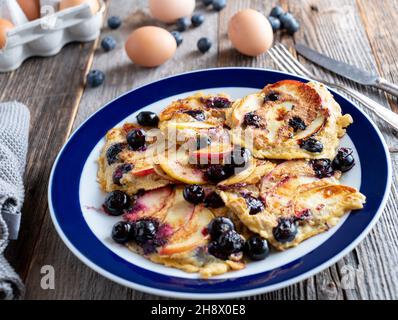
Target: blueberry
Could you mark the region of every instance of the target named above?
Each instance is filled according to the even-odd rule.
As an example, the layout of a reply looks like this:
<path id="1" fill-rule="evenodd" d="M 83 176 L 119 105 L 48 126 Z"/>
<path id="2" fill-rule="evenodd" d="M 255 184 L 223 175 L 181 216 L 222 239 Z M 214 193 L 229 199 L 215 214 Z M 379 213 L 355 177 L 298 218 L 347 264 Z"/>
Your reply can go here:
<path id="1" fill-rule="evenodd" d="M 118 216 L 123 214 L 125 210 L 129 209 L 131 205 L 131 201 L 129 196 L 125 193 L 121 191 L 117 190 L 108 194 L 103 205 L 103 208 L 107 214 L 114 216 Z"/>
<path id="2" fill-rule="evenodd" d="M 112 145 L 107 149 L 106 156 L 108 164 L 109 165 L 110 165 L 118 161 L 119 159 L 118 154 L 122 151 L 125 146 L 123 143 L 117 143 Z"/>
<path id="3" fill-rule="evenodd" d="M 294 132 L 297 132 L 299 130 L 305 130 L 307 126 L 306 125 L 304 121 L 299 117 L 295 116 L 290 119 L 288 125 L 294 129 Z"/>
<path id="4" fill-rule="evenodd" d="M 265 96 L 264 100 L 265 102 L 270 101 L 274 102 L 277 101 L 278 101 L 279 97 L 279 95 L 277 93 L 273 92 L 269 93 L 269 94 Z"/>
<path id="5" fill-rule="evenodd" d="M 264 259 L 268 256 L 270 251 L 269 249 L 268 242 L 264 239 L 263 239 L 258 236 L 252 236 L 252 237 L 248 239 L 245 243 L 244 248 L 244 253 L 245 253 L 247 257 L 254 261 L 259 261 Z"/>
<path id="6" fill-rule="evenodd" d="M 213 0 L 213 10 L 218 11 L 220 11 L 226 7 L 227 3 L 227 1 L 225 0 Z"/>
<path id="7" fill-rule="evenodd" d="M 118 166 L 114 172 L 112 178 L 114 184 L 121 186 L 121 182 L 120 181 L 122 178 L 124 174 L 129 172 L 133 169 L 133 165 L 131 164 L 122 164 Z"/>
<path id="8" fill-rule="evenodd" d="M 261 118 L 254 112 L 250 112 L 245 114 L 243 124 L 246 126 L 252 126 L 256 128 L 260 128 L 261 126 Z"/>
<path id="9" fill-rule="evenodd" d="M 183 43 L 183 38 L 180 32 L 178 31 L 172 31 L 171 33 L 175 39 L 177 44 L 177 46 L 181 45 L 182 41 Z"/>
<path id="10" fill-rule="evenodd" d="M 131 240 L 132 238 L 132 234 L 131 230 L 132 230 L 131 226 L 132 225 L 127 222 L 122 221 L 117 223 L 113 226 L 111 236 L 114 241 L 120 244 L 124 244 Z"/>
<path id="11" fill-rule="evenodd" d="M 157 127 L 159 122 L 159 117 L 153 112 L 147 111 L 143 111 L 138 114 L 137 119 L 138 124 L 149 127 Z"/>
<path id="12" fill-rule="evenodd" d="M 319 153 L 323 151 L 323 144 L 319 141 L 311 137 L 304 140 L 301 140 L 299 143 L 300 147 L 303 149 L 313 153 Z"/>
<path id="13" fill-rule="evenodd" d="M 133 151 L 143 150 L 145 147 L 146 140 L 146 136 L 145 132 L 141 129 L 134 129 L 128 133 L 127 136 L 127 141 L 130 147 Z"/>
<path id="14" fill-rule="evenodd" d="M 206 119 L 205 113 L 201 110 L 186 110 L 188 111 L 184 111 L 184 113 L 189 115 L 195 119 L 195 120 L 200 121 L 205 121 Z"/>
<path id="15" fill-rule="evenodd" d="M 299 30 L 300 26 L 300 25 L 293 15 L 292 14 L 288 12 L 289 13 L 284 13 L 284 14 L 280 16 L 280 20 L 284 29 L 286 29 L 289 34 L 292 35 Z"/>
<path id="16" fill-rule="evenodd" d="M 201 23 L 202 25 L 205 19 L 203 15 L 201 14 L 194 14 L 191 18 L 192 25 L 195 27 L 197 27 L 201 25 Z"/>
<path id="17" fill-rule="evenodd" d="M 274 237 L 277 241 L 281 243 L 285 243 L 293 241 L 296 236 L 297 232 L 297 226 L 295 222 L 291 219 L 281 218 L 279 221 L 277 226 L 273 229 L 273 233 Z"/>
<path id="18" fill-rule="evenodd" d="M 337 154 L 332 163 L 333 168 L 336 170 L 343 171 L 341 172 L 346 172 L 353 168 L 355 164 L 355 160 L 352 154 L 353 154 L 353 150 L 349 148 L 340 148 Z"/>
<path id="19" fill-rule="evenodd" d="M 270 13 L 270 16 L 273 17 L 278 18 L 283 14 L 285 13 L 281 6 L 276 6 L 274 7 L 273 7 Z"/>
<path id="20" fill-rule="evenodd" d="M 187 30 L 189 28 L 191 24 L 191 20 L 187 17 L 183 17 L 178 19 L 177 19 L 176 23 L 176 27 L 178 31 L 182 32 Z"/>
<path id="21" fill-rule="evenodd" d="M 279 19 L 275 17 L 271 16 L 269 16 L 268 19 L 271 25 L 274 32 L 280 29 L 281 27 L 281 23 Z"/>
<path id="22" fill-rule="evenodd" d="M 212 43 L 208 38 L 204 37 L 200 39 L 199 40 L 197 43 L 198 50 L 202 53 L 205 53 L 211 49 Z"/>
<path id="23" fill-rule="evenodd" d="M 205 196 L 204 202 L 206 207 L 215 209 L 220 208 L 225 206 L 225 204 L 221 197 L 215 192 L 212 192 Z"/>
<path id="24" fill-rule="evenodd" d="M 208 99 L 205 102 L 205 106 L 208 108 L 224 109 L 230 107 L 232 103 L 228 98 L 220 97 L 216 97 Z"/>
<path id="25" fill-rule="evenodd" d="M 143 246 L 147 244 L 151 241 L 154 241 L 156 237 L 158 231 L 159 225 L 157 221 L 150 219 L 140 219 L 142 220 L 137 220 L 133 223 L 132 224 L 132 234 L 135 241 L 138 245 Z"/>
<path id="26" fill-rule="evenodd" d="M 101 42 L 101 45 L 104 50 L 104 51 L 108 52 L 114 49 L 115 49 L 116 45 L 116 41 L 113 37 L 109 36 L 107 36 L 103 38 Z"/>
<path id="27" fill-rule="evenodd" d="M 219 237 L 217 241 L 210 242 L 208 249 L 209 253 L 220 259 L 227 260 L 231 254 L 242 252 L 244 243 L 243 238 L 235 231 L 231 230 L 224 233 Z"/>
<path id="28" fill-rule="evenodd" d="M 219 241 L 218 240 L 222 234 L 226 233 L 226 232 L 235 230 L 235 228 L 234 224 L 231 219 L 224 217 L 216 217 L 209 223 L 208 227 L 208 231 L 212 240 L 217 241 Z"/>
<path id="29" fill-rule="evenodd" d="M 201 135 L 196 138 L 196 149 L 199 150 L 207 147 L 211 144 L 211 140 L 208 136 L 202 135 Z"/>
<path id="30" fill-rule="evenodd" d="M 217 183 L 226 179 L 230 177 L 234 174 L 234 170 L 229 167 L 230 166 L 225 166 L 218 164 L 213 164 L 215 165 L 210 165 L 207 169 L 205 173 L 207 180 L 213 183 Z"/>
<path id="31" fill-rule="evenodd" d="M 117 16 L 111 16 L 110 18 L 109 16 L 107 23 L 108 21 L 108 27 L 111 29 L 117 29 L 121 26 L 122 22 L 121 18 Z"/>
<path id="32" fill-rule="evenodd" d="M 99 70 L 93 70 L 89 72 L 87 76 L 87 82 L 90 87 L 97 87 L 103 84 L 105 80 L 105 73 Z"/>
<path id="33" fill-rule="evenodd" d="M 189 186 L 185 186 L 183 192 L 183 196 L 185 200 L 191 203 L 196 204 L 202 203 L 205 197 L 205 193 L 203 187 L 198 185 L 187 185 Z"/>
<path id="34" fill-rule="evenodd" d="M 265 207 L 263 202 L 257 198 L 256 198 L 252 196 L 246 196 L 245 199 L 249 210 L 249 214 L 252 215 L 258 214 L 259 212 L 263 211 Z"/>
<path id="35" fill-rule="evenodd" d="M 209 6 L 209 5 L 213 4 L 213 0 L 202 0 L 202 2 L 205 6 Z"/>
<path id="36" fill-rule="evenodd" d="M 334 174 L 334 170 L 329 159 L 315 159 L 310 161 L 310 163 L 314 171 L 316 176 L 321 179 L 323 178 L 330 177 Z"/>

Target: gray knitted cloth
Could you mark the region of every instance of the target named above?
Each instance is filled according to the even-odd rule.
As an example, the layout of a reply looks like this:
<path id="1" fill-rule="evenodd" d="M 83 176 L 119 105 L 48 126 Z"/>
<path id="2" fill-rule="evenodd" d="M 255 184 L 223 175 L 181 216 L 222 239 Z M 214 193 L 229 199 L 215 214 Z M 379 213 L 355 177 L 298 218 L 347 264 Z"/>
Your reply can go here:
<path id="1" fill-rule="evenodd" d="M 21 209 L 24 197 L 23 177 L 28 143 L 29 123 L 30 118 L 29 111 L 24 105 L 16 102 L 10 102 L 6 103 L 0 103 L 0 299 L 12 299 L 19 298 L 23 291 L 23 285 L 19 277 L 5 259 L 3 253 L 9 241 L 17 238 L 20 224 Z"/>

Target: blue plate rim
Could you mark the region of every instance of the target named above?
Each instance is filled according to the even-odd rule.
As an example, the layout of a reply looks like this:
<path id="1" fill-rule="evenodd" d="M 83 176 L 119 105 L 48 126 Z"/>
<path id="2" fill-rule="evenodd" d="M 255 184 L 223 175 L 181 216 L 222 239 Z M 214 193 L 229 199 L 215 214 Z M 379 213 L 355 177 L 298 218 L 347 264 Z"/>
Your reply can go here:
<path id="1" fill-rule="evenodd" d="M 122 285 L 148 293 L 168 297 L 200 299 L 219 299 L 234 298 L 259 294 L 283 288 L 306 279 L 315 274 L 320 272 L 336 262 L 356 247 L 371 230 L 380 217 L 386 205 L 390 192 L 392 181 L 392 170 L 391 159 L 386 142 L 380 131 L 371 118 L 352 102 L 331 88 L 328 88 L 333 94 L 345 100 L 364 116 L 374 129 L 382 145 L 386 159 L 387 171 L 386 184 L 383 197 L 378 208 L 370 221 L 358 236 L 347 246 L 338 253 L 328 260 L 314 268 L 306 272 L 287 280 L 255 289 L 221 293 L 203 293 L 181 292 L 159 289 L 155 287 L 141 285 L 115 275 L 99 266 L 89 259 L 75 247 L 65 234 L 57 219 L 53 204 L 51 191 L 53 186 L 53 180 L 57 165 L 63 153 L 69 142 L 80 129 L 98 113 L 114 102 L 132 92 L 157 83 L 170 79 L 197 73 L 201 73 L 211 71 L 234 70 L 250 70 L 274 73 L 307 81 L 311 79 L 284 72 L 265 68 L 227 67 L 225 68 L 213 68 L 196 70 L 166 77 L 153 82 L 148 83 L 130 90 L 110 101 L 87 118 L 70 136 L 60 151 L 55 161 L 51 171 L 48 192 L 48 201 L 51 217 L 55 227 L 62 240 L 75 256 L 90 268 L 111 280 Z"/>

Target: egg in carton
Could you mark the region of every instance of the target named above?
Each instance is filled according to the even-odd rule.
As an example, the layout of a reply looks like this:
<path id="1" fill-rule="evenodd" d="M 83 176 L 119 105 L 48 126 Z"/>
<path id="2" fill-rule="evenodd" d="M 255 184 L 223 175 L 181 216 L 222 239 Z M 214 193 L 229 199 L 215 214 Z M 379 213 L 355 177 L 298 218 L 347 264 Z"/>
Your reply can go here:
<path id="1" fill-rule="evenodd" d="M 43 57 L 55 55 L 68 43 L 73 42 L 85 42 L 95 40 L 99 35 L 103 21 L 103 17 L 105 9 L 105 4 L 103 0 L 90 0 L 86 1 L 76 0 L 41 0 L 40 4 L 40 11 L 41 17 L 35 20 L 29 21 L 28 16 L 35 17 L 35 8 L 31 6 L 33 2 L 32 0 L 0 0 L 0 72 L 8 72 L 16 69 L 28 58 L 34 56 L 41 56 Z M 74 3 L 85 2 L 79 5 L 74 6 Z M 25 6 L 25 2 L 30 1 L 29 6 Z"/>

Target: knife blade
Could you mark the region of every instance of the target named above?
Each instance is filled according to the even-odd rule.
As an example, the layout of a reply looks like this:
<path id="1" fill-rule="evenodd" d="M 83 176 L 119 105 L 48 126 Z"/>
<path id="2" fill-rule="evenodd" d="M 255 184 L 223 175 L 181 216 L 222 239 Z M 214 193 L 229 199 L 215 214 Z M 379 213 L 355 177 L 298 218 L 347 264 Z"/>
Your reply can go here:
<path id="1" fill-rule="evenodd" d="M 377 86 L 379 83 L 379 76 L 370 72 L 366 71 L 354 66 L 331 58 L 305 46 L 306 45 L 298 44 L 295 47 L 298 52 L 307 59 L 316 64 L 324 68 L 337 74 L 360 84 L 365 85 Z"/>

